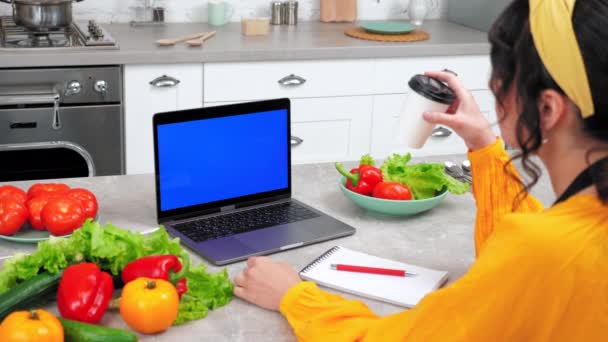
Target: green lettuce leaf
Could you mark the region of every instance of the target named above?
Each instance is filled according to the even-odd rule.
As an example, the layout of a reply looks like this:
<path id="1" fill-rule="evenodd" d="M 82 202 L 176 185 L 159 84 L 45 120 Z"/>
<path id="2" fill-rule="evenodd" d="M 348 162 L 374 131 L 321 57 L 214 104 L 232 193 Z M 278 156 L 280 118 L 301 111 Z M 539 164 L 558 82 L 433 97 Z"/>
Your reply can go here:
<path id="1" fill-rule="evenodd" d="M 411 191 L 415 199 L 420 200 L 434 197 L 439 192 L 446 190 L 455 194 L 463 194 L 468 191 L 469 185 L 461 182 L 446 174 L 442 165 L 430 163 L 407 165 L 411 159 L 410 153 L 403 155 L 395 154 L 388 158 L 382 166 L 383 177 L 385 181 L 398 182 L 407 186 Z"/>
<path id="2" fill-rule="evenodd" d="M 190 268 L 189 272 L 186 276 L 187 280 L 188 292 L 182 296 L 180 303 L 180 309 L 175 324 L 177 325 L 205 317 L 208 310 L 212 310 L 228 304 L 233 297 L 233 285 L 226 270 L 213 274 L 207 273 L 205 265 L 198 265 Z"/>
<path id="3" fill-rule="evenodd" d="M 103 270 L 119 275 L 123 268 L 130 262 L 144 256 L 173 254 L 181 258 L 185 262 L 189 263 L 189 256 L 176 237 L 172 239 L 162 226 L 156 231 L 148 235 L 144 235 L 119 228 L 111 224 L 101 226 L 98 222 L 87 220 L 82 227 L 66 238 L 52 237 L 48 240 L 39 243 L 36 251 L 29 255 L 18 254 L 4 261 L 0 274 L 0 294 L 5 292 L 42 272 L 57 274 L 70 265 L 82 262 L 94 262 Z M 190 267 L 187 275 L 189 292 L 182 297 L 177 325 L 205 317 L 208 310 L 223 306 L 231 301 L 233 285 L 226 270 L 213 274 L 207 273 L 204 264 Z"/>
<path id="4" fill-rule="evenodd" d="M 180 301 L 178 315 L 173 325 L 181 325 L 189 322 L 194 320 L 198 320 L 203 318 L 207 316 L 208 310 L 207 306 L 205 305 L 204 301 L 195 296 L 192 296 L 187 293 L 184 293 Z"/>

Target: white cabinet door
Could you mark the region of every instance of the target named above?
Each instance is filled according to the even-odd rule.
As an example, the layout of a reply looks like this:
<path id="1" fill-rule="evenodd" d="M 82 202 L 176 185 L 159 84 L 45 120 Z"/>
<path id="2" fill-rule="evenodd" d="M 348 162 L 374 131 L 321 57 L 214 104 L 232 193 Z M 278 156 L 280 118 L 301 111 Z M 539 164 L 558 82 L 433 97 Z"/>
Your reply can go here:
<path id="1" fill-rule="evenodd" d="M 369 152 L 371 136 L 371 119 L 373 98 L 369 95 L 359 97 L 346 97 L 295 99 L 291 100 L 291 109 L 292 163 L 295 164 L 352 160 L 358 160 L 364 154 Z M 229 104 L 236 102 L 213 102 L 205 103 L 205 107 Z"/>
<path id="2" fill-rule="evenodd" d="M 360 97 L 343 97 L 331 98 L 297 99 L 292 101 L 292 122 L 291 126 L 292 144 L 292 163 L 300 163 L 332 162 L 347 160 L 357 160 L 364 154 L 370 151 L 372 103 L 373 99 L 370 95 Z"/>
<path id="3" fill-rule="evenodd" d="M 371 150 L 374 157 L 382 160 L 392 153 L 402 153 L 411 152 L 414 157 L 421 157 L 435 155 L 459 154 L 466 153 L 467 149 L 462 139 L 454 133 L 447 137 L 436 138 L 434 137 L 429 138 L 423 148 L 418 150 L 414 149 L 410 149 L 399 145 L 397 141 L 400 113 L 403 107 L 405 98 L 405 94 L 396 94 L 392 95 L 378 95 L 374 97 L 374 105 L 372 131 L 372 139 Z M 488 90 L 483 90 L 479 91 L 474 91 L 473 95 L 478 103 L 482 112 L 491 120 L 494 115 L 494 103 L 492 93 Z"/>
<path id="4" fill-rule="evenodd" d="M 152 118 L 155 113 L 198 107 L 202 106 L 203 87 L 203 64 L 185 64 L 181 65 L 125 65 L 125 108 L 126 160 L 127 174 L 154 173 L 154 159 L 152 123 Z"/>

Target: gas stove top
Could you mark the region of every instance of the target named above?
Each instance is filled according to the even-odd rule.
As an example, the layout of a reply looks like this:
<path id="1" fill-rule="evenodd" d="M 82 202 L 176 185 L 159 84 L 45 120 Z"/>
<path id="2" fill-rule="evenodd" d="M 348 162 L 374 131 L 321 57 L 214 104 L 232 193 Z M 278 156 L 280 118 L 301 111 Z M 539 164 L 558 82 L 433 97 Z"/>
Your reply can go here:
<path id="1" fill-rule="evenodd" d="M 0 19 L 0 50 L 46 50 L 50 49 L 71 50 L 115 49 L 120 48 L 116 42 L 107 31 L 93 20 L 81 22 L 73 22 L 71 26 L 61 30 L 38 32 L 31 31 L 21 26 L 16 25 L 12 17 L 3 15 Z"/>

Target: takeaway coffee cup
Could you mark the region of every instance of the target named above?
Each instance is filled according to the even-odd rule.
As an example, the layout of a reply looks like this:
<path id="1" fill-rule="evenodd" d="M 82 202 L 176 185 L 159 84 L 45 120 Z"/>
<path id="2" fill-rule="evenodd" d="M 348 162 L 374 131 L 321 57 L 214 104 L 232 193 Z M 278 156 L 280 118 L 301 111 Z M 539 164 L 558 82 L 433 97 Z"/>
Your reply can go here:
<path id="1" fill-rule="evenodd" d="M 406 96 L 403 108 L 400 117 L 398 137 L 399 143 L 408 147 L 417 149 L 422 148 L 427 140 L 431 135 L 435 125 L 424 120 L 423 115 L 424 112 L 445 112 L 456 99 L 454 92 L 444 83 L 434 78 L 424 75 L 414 75 L 408 83 L 410 89 Z"/>

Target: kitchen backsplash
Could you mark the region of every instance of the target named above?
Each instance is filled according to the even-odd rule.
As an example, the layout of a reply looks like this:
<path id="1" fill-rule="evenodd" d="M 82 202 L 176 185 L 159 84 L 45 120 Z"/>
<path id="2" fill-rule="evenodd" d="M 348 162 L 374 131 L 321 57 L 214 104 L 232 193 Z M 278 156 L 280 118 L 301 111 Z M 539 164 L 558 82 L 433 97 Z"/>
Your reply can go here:
<path id="1" fill-rule="evenodd" d="M 73 4 L 74 19 L 95 19 L 101 22 L 129 22 L 134 16 L 133 7 L 143 0 L 87 0 Z M 169 22 L 201 22 L 206 21 L 207 13 L 207 1 L 201 0 L 166 0 L 157 2 L 163 4 L 166 9 L 165 19 Z M 408 0 L 358 0 L 359 14 L 359 19 L 365 20 L 388 19 L 406 19 L 407 15 L 402 12 L 407 8 Z M 228 0 L 227 2 L 234 6 L 234 12 L 231 21 L 239 21 L 242 16 L 269 16 L 270 0 Z M 299 17 L 301 21 L 319 20 L 319 0 L 299 0 Z M 447 12 L 447 0 L 427 0 L 434 8 L 429 15 L 429 18 L 435 18 L 444 17 Z M 0 4 L 0 15 L 10 15 L 11 11 L 10 6 L 6 4 Z"/>

